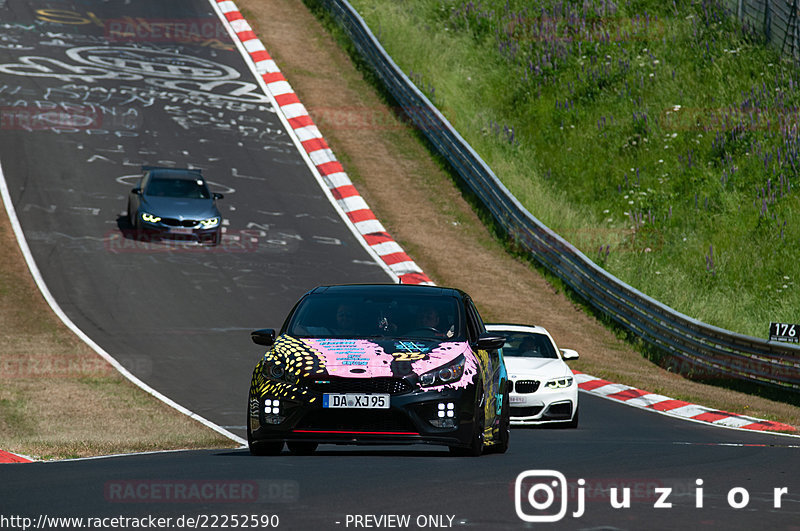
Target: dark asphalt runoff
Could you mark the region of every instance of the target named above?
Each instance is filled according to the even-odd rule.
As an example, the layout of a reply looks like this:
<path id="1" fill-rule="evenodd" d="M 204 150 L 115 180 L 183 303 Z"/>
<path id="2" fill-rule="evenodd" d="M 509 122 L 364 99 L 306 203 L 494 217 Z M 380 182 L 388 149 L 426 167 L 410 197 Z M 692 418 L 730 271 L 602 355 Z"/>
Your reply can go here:
<path id="1" fill-rule="evenodd" d="M 206 0 L 0 0 L 0 162 L 28 243 L 49 290 L 72 321 L 142 380 L 182 405 L 242 436 L 250 372 L 262 350 L 249 341 L 249 330 L 279 326 L 299 295 L 320 283 L 389 282 L 389 275 L 370 258 L 325 196 Z M 250 457 L 246 450 L 179 452 L 0 467 L 0 528 L 94 528 L 463 529 L 671 529 L 692 527 L 709 529 L 800 528 L 800 439 L 716 428 L 677 420 L 581 393 L 581 426 L 577 429 L 514 429 L 508 454 L 455 459 L 438 447 L 321 447 L 315 456 Z M 215 192 L 226 194 L 220 205 L 227 223 L 225 239 L 218 249 L 202 249 L 132 241 L 124 237 L 126 196 L 142 164 L 200 167 Z M 52 522 L 51 517 L 77 517 L 96 520 Z M 165 32 L 184 32 L 178 41 Z"/>
<path id="2" fill-rule="evenodd" d="M 450 457 L 446 450 L 433 446 L 360 447 L 324 445 L 312 456 L 253 457 L 245 450 L 199 451 L 117 457 L 94 460 L 2 466 L 3 488 L 2 515 L 14 514 L 37 520 L 41 516 L 96 518 L 171 518 L 175 529 L 188 518 L 232 526 L 232 517 L 278 518 L 278 529 L 308 530 L 381 529 L 621 529 L 632 530 L 707 529 L 796 529 L 800 520 L 799 439 L 721 429 L 662 416 L 581 393 L 582 425 L 577 429 L 513 429 L 509 453 L 475 458 Z M 558 516 L 563 504 L 566 510 L 562 520 L 551 523 L 526 523 L 517 514 L 515 485 L 519 475 L 528 472 L 520 497 L 520 511 L 529 517 Z M 568 492 L 564 500 L 557 485 L 550 505 L 540 484 L 549 485 L 554 479 L 548 469 L 563 474 Z M 619 488 L 616 501 L 623 502 L 625 489 L 629 490 L 629 507 L 612 508 L 610 488 Z M 538 489 L 539 511 L 527 502 L 530 489 Z M 776 508 L 775 489 L 789 489 Z M 749 500 L 743 509 L 733 509 L 728 497 L 731 492 L 733 505 Z M 400 518 L 411 519 L 404 527 Z"/>

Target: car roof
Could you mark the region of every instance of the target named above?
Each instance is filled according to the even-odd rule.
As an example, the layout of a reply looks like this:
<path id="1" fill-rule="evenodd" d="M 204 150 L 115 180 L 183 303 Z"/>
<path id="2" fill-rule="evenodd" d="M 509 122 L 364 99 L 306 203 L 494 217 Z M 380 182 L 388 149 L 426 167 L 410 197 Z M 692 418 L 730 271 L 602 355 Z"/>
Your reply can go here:
<path id="1" fill-rule="evenodd" d="M 521 332 L 528 332 L 544 334 L 550 336 L 549 332 L 543 327 L 536 325 L 507 324 L 505 323 L 485 323 L 487 331 L 498 331 Z"/>
<path id="2" fill-rule="evenodd" d="M 319 286 L 309 291 L 307 295 L 344 295 L 348 294 L 359 295 L 370 295 L 401 296 L 408 295 L 428 297 L 454 297 L 463 298 L 467 296 L 463 291 L 453 288 L 424 285 L 402 284 L 345 284 L 343 285 L 337 285 Z"/>
<path id="3" fill-rule="evenodd" d="M 143 166 L 142 169 L 145 173 L 149 171 L 152 177 L 192 180 L 203 179 L 202 174 L 200 169 L 179 168 L 174 168 L 150 166 Z"/>

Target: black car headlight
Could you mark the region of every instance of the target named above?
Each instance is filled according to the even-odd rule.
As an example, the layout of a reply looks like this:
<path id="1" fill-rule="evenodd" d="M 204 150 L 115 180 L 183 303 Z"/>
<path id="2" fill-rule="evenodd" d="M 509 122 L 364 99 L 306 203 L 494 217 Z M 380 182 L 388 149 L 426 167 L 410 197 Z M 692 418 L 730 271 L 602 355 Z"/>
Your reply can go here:
<path id="1" fill-rule="evenodd" d="M 465 364 L 465 359 L 463 355 L 452 362 L 446 365 L 425 373 L 420 376 L 420 384 L 424 387 L 428 387 L 450 383 L 459 380 L 463 376 Z"/>
<path id="2" fill-rule="evenodd" d="M 278 360 L 272 360 L 268 361 L 266 360 L 262 363 L 261 372 L 264 377 L 271 380 L 279 382 L 290 382 L 286 370 L 286 364 Z"/>

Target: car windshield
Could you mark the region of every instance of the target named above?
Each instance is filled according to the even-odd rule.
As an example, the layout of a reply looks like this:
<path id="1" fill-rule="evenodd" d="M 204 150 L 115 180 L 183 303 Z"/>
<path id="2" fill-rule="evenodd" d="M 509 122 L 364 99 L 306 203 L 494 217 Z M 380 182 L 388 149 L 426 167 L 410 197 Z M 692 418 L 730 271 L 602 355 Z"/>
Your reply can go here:
<path id="1" fill-rule="evenodd" d="M 452 297 L 426 297 L 412 296 L 404 297 L 372 296 L 368 294 L 348 295 L 319 295 L 307 296 L 295 310 L 286 329 L 287 334 L 297 337 L 374 338 L 389 337 L 408 337 L 446 341 L 464 341 L 464 328 L 457 298 Z"/>
<path id="2" fill-rule="evenodd" d="M 506 342 L 503 347 L 503 356 L 509 357 L 543 358 L 554 359 L 559 358 L 551 341 L 546 335 L 538 333 L 502 331 L 501 334 L 506 337 Z"/>
<path id="3" fill-rule="evenodd" d="M 202 179 L 193 179 L 158 177 L 152 177 L 147 185 L 146 194 L 150 196 L 198 199 L 210 199 L 210 192 Z"/>

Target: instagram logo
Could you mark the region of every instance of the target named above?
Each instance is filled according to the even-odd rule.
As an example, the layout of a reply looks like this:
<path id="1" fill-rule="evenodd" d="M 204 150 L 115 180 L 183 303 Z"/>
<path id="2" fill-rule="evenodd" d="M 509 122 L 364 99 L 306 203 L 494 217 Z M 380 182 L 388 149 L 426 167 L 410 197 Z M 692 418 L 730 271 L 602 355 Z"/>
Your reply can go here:
<path id="1" fill-rule="evenodd" d="M 628 478 L 597 478 L 588 482 L 582 478 L 569 485 L 563 473 L 554 470 L 527 470 L 518 475 L 514 484 L 514 500 L 517 517 L 526 522 L 556 522 L 565 518 L 570 498 L 577 502 L 571 518 L 580 518 L 585 514 L 587 500 L 607 503 L 612 509 L 630 509 L 632 502 L 652 502 L 653 509 L 672 509 L 674 502 L 684 506 L 694 500 L 694 508 L 700 509 L 704 507 L 705 491 L 703 479 L 698 478 L 692 483 L 682 480 L 663 481 L 652 479 Z M 742 509 L 749 506 L 752 498 L 746 488 L 735 487 L 727 491 L 728 506 L 733 509 Z M 782 509 L 783 497 L 789 494 L 788 487 L 773 488 L 772 509 Z M 758 501 L 768 501 L 764 498 Z"/>
<path id="2" fill-rule="evenodd" d="M 553 470 L 527 470 L 518 475 L 515 482 L 514 495 L 516 513 L 521 520 L 528 522 L 555 522 L 560 520 L 565 516 L 567 509 L 567 481 L 563 473 Z M 553 509 L 557 506 L 557 511 Z"/>

